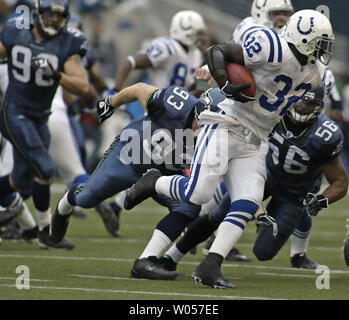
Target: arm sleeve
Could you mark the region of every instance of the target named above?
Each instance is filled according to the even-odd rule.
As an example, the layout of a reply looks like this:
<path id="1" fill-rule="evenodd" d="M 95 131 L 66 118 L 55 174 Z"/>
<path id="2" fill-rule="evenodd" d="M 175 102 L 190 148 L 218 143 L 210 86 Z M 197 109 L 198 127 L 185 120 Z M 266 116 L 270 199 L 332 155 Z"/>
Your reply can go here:
<path id="1" fill-rule="evenodd" d="M 243 52 L 245 64 L 246 68 L 253 69 L 258 68 L 263 65 L 268 63 L 276 64 L 282 62 L 282 48 L 280 40 L 278 35 L 273 30 L 269 29 L 261 29 L 250 36 L 246 40 L 243 45 Z"/>
<path id="2" fill-rule="evenodd" d="M 317 154 L 314 158 L 316 163 L 319 165 L 322 165 L 332 160 L 338 156 L 343 148 L 343 143 L 344 141 L 343 134 L 339 127 L 334 124 L 335 123 L 331 121 L 332 125 L 337 127 L 337 129 L 333 134 L 329 141 L 324 141 L 322 138 L 320 142 L 318 139 L 313 139 L 312 144 L 317 150 L 316 154 Z"/>
<path id="3" fill-rule="evenodd" d="M 72 38 L 71 45 L 69 52 L 69 56 L 74 55 L 79 53 L 80 57 L 84 57 L 86 55 L 88 48 L 88 46 L 85 34 L 79 30 L 74 28 L 68 28 L 68 32 L 69 32 Z"/>

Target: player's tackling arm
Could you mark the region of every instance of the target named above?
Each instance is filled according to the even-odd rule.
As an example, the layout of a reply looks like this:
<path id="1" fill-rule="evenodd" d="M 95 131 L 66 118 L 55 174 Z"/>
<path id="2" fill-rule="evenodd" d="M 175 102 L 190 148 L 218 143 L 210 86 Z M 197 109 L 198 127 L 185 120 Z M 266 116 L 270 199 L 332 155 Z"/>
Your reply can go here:
<path id="1" fill-rule="evenodd" d="M 138 100 L 146 111 L 148 111 L 147 108 L 147 102 L 149 97 L 152 93 L 158 89 L 157 87 L 143 83 L 137 83 L 135 84 L 130 86 L 123 89 L 118 93 L 112 96 L 112 106 L 114 107 L 118 107 L 124 104 L 125 104 Z"/>
<path id="2" fill-rule="evenodd" d="M 104 100 L 100 100 L 97 104 L 97 112 L 100 119 L 100 123 L 104 121 L 110 117 L 113 113 L 115 108 L 119 107 L 122 105 L 138 100 L 147 112 L 147 105 L 148 99 L 152 93 L 159 88 L 143 83 L 137 83 L 133 85 L 125 88 L 120 91 L 112 96 L 107 96 Z"/>
<path id="3" fill-rule="evenodd" d="M 345 169 L 339 157 L 337 157 L 322 165 L 322 169 L 329 184 L 322 194 L 324 197 L 328 198 L 328 203 L 332 203 L 340 199 L 346 195 L 348 187 L 348 180 Z"/>
<path id="4" fill-rule="evenodd" d="M 80 95 L 82 94 L 86 94 L 89 88 L 89 85 L 87 72 L 80 62 L 80 58 L 79 55 L 73 55 L 68 58 L 64 64 L 64 72 L 61 73 L 62 76 L 59 83 L 63 88 L 72 93 Z"/>

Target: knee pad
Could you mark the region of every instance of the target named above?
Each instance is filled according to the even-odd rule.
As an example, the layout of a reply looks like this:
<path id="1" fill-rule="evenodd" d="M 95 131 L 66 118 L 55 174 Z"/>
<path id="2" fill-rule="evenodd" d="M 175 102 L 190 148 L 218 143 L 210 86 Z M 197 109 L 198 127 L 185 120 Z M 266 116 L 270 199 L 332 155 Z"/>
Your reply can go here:
<path id="1" fill-rule="evenodd" d="M 310 231 L 312 226 L 312 218 L 304 209 L 303 211 L 303 215 L 296 228 L 298 230 L 301 232 L 305 233 Z"/>
<path id="2" fill-rule="evenodd" d="M 271 228 L 268 228 L 261 226 L 256 240 L 253 247 L 253 251 L 258 260 L 263 261 L 271 260 L 278 252 L 282 247 L 288 238 L 279 235 L 275 238 L 273 237 Z"/>

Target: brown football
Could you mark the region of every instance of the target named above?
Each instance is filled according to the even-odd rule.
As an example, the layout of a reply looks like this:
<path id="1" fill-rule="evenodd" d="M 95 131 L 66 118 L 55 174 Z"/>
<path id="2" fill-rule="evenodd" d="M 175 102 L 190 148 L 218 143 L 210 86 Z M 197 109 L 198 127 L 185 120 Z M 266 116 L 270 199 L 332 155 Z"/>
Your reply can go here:
<path id="1" fill-rule="evenodd" d="M 256 91 L 256 86 L 254 78 L 250 71 L 244 66 L 243 66 L 239 64 L 231 63 L 227 63 L 226 68 L 228 79 L 229 82 L 235 84 L 242 84 L 251 83 L 251 86 L 243 91 L 241 92 L 245 95 L 251 97 L 255 97 Z"/>

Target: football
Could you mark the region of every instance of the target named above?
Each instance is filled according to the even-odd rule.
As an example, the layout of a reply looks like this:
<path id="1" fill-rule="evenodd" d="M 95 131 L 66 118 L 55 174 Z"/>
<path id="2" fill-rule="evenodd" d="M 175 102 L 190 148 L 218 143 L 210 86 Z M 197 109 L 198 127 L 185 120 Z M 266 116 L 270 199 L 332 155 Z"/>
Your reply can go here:
<path id="1" fill-rule="evenodd" d="M 245 95 L 251 97 L 255 97 L 256 91 L 256 86 L 254 78 L 250 71 L 244 66 L 243 66 L 239 64 L 231 63 L 227 63 L 226 68 L 228 79 L 229 82 L 235 84 L 240 84 L 251 83 L 251 86 L 243 91 L 241 92 Z"/>

